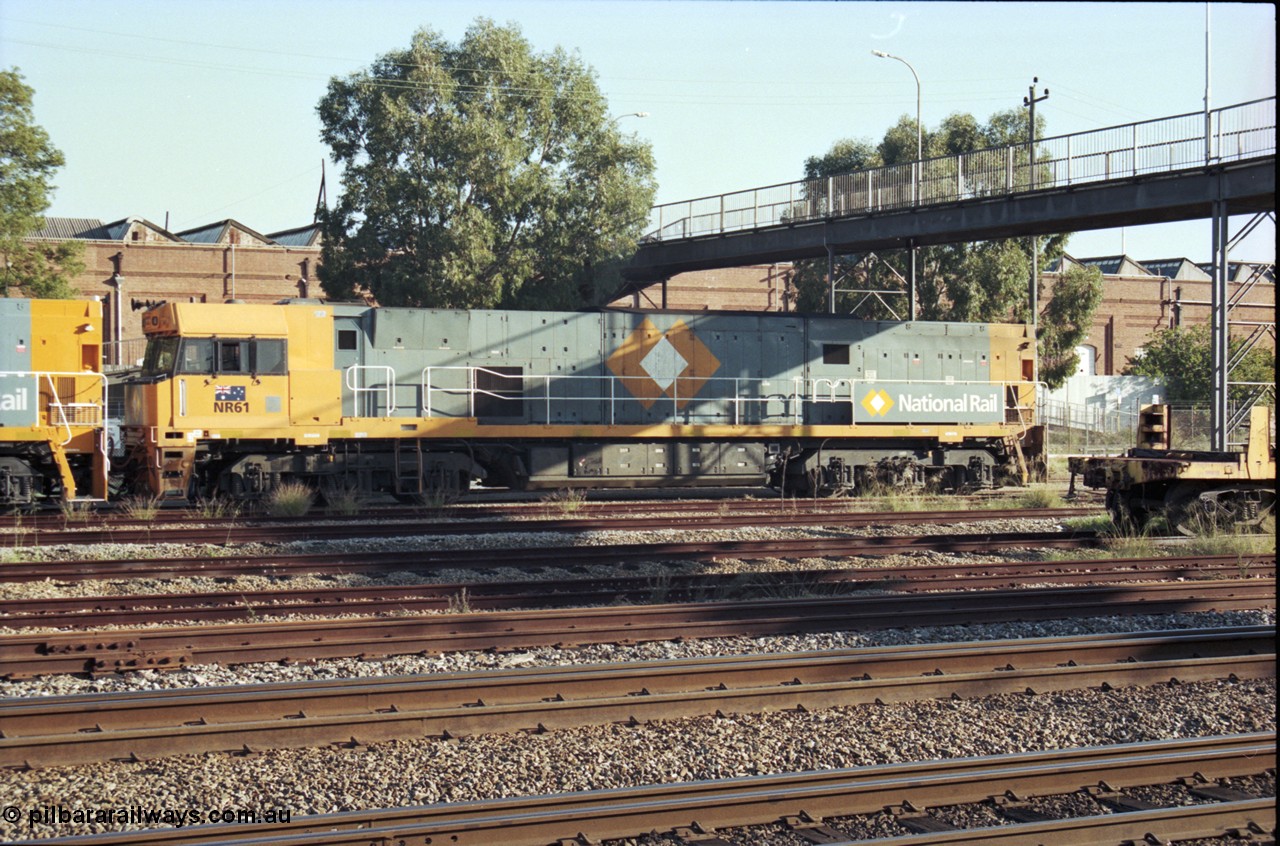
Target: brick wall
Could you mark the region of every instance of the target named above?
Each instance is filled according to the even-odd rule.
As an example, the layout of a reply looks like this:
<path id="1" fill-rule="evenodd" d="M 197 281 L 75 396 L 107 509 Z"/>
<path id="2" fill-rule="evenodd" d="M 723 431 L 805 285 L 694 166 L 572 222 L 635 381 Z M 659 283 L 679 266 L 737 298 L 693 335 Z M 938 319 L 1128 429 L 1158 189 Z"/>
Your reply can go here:
<path id="1" fill-rule="evenodd" d="M 1157 276 L 1104 276 L 1104 300 L 1096 312 L 1090 333 L 1082 343 L 1093 347 L 1096 352 L 1095 375 L 1119 375 L 1153 332 L 1176 325 L 1190 326 L 1210 323 L 1211 282 L 1195 280 L 1174 280 Z M 1261 281 L 1247 291 L 1230 315 L 1232 321 L 1275 322 L 1275 285 Z M 1056 274 L 1044 274 L 1045 297 L 1051 296 Z M 1228 283 L 1228 297 L 1233 298 L 1242 287 L 1239 283 Z M 1247 335 L 1254 327 L 1232 327 L 1232 335 Z M 1266 335 L 1260 345 L 1275 350 L 1274 336 Z"/>
<path id="2" fill-rule="evenodd" d="M 233 298 L 248 302 L 269 303 L 288 297 L 321 296 L 316 272 L 320 248 L 296 248 L 218 244 L 184 244 L 155 240 L 130 241 L 84 241 L 86 270 L 72 281 L 86 297 L 97 296 L 103 299 L 107 341 L 118 337 L 126 342 L 127 360 L 135 359 L 142 349 L 141 311 L 133 311 L 131 302 L 151 300 L 221 302 Z M 121 280 L 121 330 L 118 335 L 114 328 L 116 287 L 110 282 L 118 271 Z"/>
<path id="3" fill-rule="evenodd" d="M 793 271 L 790 264 L 769 264 L 677 274 L 665 283 L 655 283 L 637 294 L 612 301 L 609 306 L 617 308 L 629 308 L 689 310 L 729 310 L 778 312 L 791 310 L 794 297 L 791 282 Z"/>

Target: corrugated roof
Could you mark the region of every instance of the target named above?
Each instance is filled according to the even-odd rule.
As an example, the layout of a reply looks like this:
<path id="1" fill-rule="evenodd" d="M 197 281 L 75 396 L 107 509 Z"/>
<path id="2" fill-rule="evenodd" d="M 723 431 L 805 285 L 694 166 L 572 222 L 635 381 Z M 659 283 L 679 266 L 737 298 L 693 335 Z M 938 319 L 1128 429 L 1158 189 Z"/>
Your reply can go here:
<path id="1" fill-rule="evenodd" d="M 216 223 L 176 233 L 179 238 L 190 243 L 218 243 L 227 227 L 229 221 L 221 221 Z"/>
<path id="2" fill-rule="evenodd" d="M 44 239 L 71 239 L 114 240 L 99 219 L 52 217 L 46 217 L 42 227 L 30 237 Z"/>
<path id="3" fill-rule="evenodd" d="M 136 217 L 130 217 L 107 224 L 103 227 L 111 234 L 112 240 L 124 240 L 132 227 L 136 224 L 142 225 L 162 236 L 173 241 L 181 241 L 178 237 L 165 229 L 145 219 Z"/>
<path id="4" fill-rule="evenodd" d="M 178 237 L 186 241 L 193 243 L 215 244 L 224 243 L 229 240 L 227 236 L 228 231 L 233 228 L 237 229 L 268 245 L 275 244 L 272 239 L 244 225 L 233 219 L 228 219 L 205 226 L 177 233 Z"/>
<path id="5" fill-rule="evenodd" d="M 274 233 L 267 236 L 279 245 L 291 247 L 309 247 L 317 245 L 320 239 L 320 226 L 317 222 L 309 225 Z"/>
<path id="6" fill-rule="evenodd" d="M 1155 275 L 1181 281 L 1204 281 L 1208 278 L 1198 266 L 1188 258 L 1176 258 L 1153 260 L 1142 260 L 1142 266 Z"/>
<path id="7" fill-rule="evenodd" d="M 1251 262 L 1232 262 L 1228 261 L 1228 277 L 1230 281 L 1243 283 L 1249 281 L 1256 272 L 1260 273 L 1261 281 L 1271 284 L 1275 284 L 1274 264 L 1267 264 Z M 1213 273 L 1213 262 L 1203 262 L 1196 265 L 1211 278 Z"/>
<path id="8" fill-rule="evenodd" d="M 215 244 L 228 242 L 228 231 L 234 228 L 267 245 L 278 245 L 294 247 L 315 247 L 320 239 L 320 226 L 315 223 L 281 232 L 274 235 L 264 235 L 232 219 L 228 219 L 174 234 L 163 227 L 139 217 L 130 217 L 104 224 L 100 219 L 57 217 L 45 217 L 41 228 L 29 237 L 37 239 L 62 240 L 72 239 L 116 241 L 125 241 L 133 225 L 143 225 L 168 240 L 198 244 Z"/>

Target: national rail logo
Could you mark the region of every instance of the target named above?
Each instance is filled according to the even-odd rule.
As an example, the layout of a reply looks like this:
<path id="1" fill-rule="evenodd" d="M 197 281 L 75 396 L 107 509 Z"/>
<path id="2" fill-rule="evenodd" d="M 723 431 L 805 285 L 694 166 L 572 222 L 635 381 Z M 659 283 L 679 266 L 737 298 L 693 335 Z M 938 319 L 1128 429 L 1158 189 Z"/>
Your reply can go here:
<path id="1" fill-rule="evenodd" d="M 861 402 L 862 407 L 868 411 L 872 416 L 886 416 L 895 404 L 890 395 L 882 389 L 874 389 L 865 394 Z"/>

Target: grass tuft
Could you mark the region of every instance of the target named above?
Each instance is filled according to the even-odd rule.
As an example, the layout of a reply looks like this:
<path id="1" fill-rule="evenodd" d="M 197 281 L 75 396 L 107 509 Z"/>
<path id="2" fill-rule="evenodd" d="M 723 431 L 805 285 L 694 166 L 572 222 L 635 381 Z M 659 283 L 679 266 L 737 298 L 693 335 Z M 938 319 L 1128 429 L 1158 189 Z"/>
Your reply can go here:
<path id="1" fill-rule="evenodd" d="M 129 497 L 121 501 L 120 505 L 125 515 L 131 519 L 142 521 L 150 521 L 155 519 L 160 510 L 160 498 L 153 496 L 143 496 L 139 495 Z"/>
<path id="2" fill-rule="evenodd" d="M 564 488 L 543 497 L 541 501 L 548 511 L 562 515 L 571 515 L 581 511 L 587 501 L 587 496 L 584 490 Z"/>
<path id="3" fill-rule="evenodd" d="M 273 517 L 296 517 L 303 516 L 310 512 L 314 501 L 314 492 L 301 482 L 285 482 L 271 490 L 263 502 L 266 514 Z"/>
<path id="4" fill-rule="evenodd" d="M 356 491 L 344 491 L 329 492 L 325 494 L 325 508 L 328 513 L 349 517 L 359 515 L 365 507 L 365 499 Z"/>
<path id="5" fill-rule="evenodd" d="M 1014 507 L 1018 507 L 1030 509 L 1059 508 L 1064 507 L 1065 503 L 1062 498 L 1056 491 L 1044 486 L 1034 486 L 1019 494 L 1014 500 Z"/>
<path id="6" fill-rule="evenodd" d="M 93 515 L 93 506 L 90 502 L 74 500 L 70 501 L 62 501 L 59 507 L 65 524 L 88 522 Z"/>

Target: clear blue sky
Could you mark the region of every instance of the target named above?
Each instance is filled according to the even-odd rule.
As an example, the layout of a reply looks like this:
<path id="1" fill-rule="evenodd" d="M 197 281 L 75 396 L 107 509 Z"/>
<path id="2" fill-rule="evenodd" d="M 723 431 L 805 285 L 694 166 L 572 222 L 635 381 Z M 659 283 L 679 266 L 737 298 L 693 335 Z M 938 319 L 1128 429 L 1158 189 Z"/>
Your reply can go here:
<path id="1" fill-rule="evenodd" d="M 35 116 L 67 158 L 49 214 L 110 220 L 139 215 L 176 231 L 231 217 L 264 234 L 310 223 L 327 148 L 321 143 L 315 108 L 330 78 L 359 71 L 385 52 L 406 47 L 414 30 L 427 25 L 456 43 L 477 15 L 517 24 L 538 51 L 570 48 L 594 69 L 613 113 L 649 112 L 647 119 L 623 118 L 620 126 L 653 143 L 661 203 L 799 179 L 807 156 L 823 154 L 840 137 L 878 139 L 902 114 L 915 115 L 915 83 L 904 65 L 870 55 L 876 48 L 907 58 L 921 77 L 924 125 L 931 129 L 952 112 L 970 112 L 980 119 L 1021 104 L 1034 76 L 1051 97 L 1037 106 L 1052 136 L 1200 110 L 1205 89 L 1205 3 L 673 2 L 523 2 L 368 0 L 141 0 L 125 3 L 78 0 L 0 0 L 0 68 L 17 67 L 35 91 Z M 1275 11 L 1272 3 L 1210 4 L 1212 107 L 1275 95 Z M 1210 224 L 1200 221 L 1125 229 L 1123 250 L 1137 258 L 1210 258 Z M 1076 234 L 1067 249 L 1077 257 L 1120 253 L 1120 229 Z M 1232 255 L 1235 259 L 1274 260 L 1274 226 L 1267 224 Z M 339 185 L 329 165 L 330 198 Z"/>

